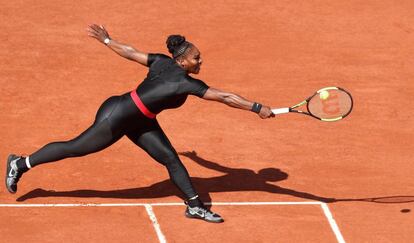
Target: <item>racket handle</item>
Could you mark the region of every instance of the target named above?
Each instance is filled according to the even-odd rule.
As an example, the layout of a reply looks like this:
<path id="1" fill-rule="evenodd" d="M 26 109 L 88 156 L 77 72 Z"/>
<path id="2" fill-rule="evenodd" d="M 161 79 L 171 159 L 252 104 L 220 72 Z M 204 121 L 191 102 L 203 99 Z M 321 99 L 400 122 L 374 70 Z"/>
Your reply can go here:
<path id="1" fill-rule="evenodd" d="M 276 109 L 273 109 L 271 110 L 273 114 L 277 115 L 278 114 L 289 113 L 290 109 L 289 111 L 289 108 L 280 108 Z"/>

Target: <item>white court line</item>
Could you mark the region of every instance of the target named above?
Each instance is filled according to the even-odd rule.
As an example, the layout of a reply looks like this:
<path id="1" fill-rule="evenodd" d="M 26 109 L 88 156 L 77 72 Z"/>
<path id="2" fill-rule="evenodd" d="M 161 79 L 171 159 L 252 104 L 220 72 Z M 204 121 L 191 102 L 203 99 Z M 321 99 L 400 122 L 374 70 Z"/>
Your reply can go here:
<path id="1" fill-rule="evenodd" d="M 145 207 L 148 214 L 152 222 L 154 228 L 158 237 L 160 243 L 165 243 L 167 242 L 165 237 L 161 230 L 160 226 L 154 213 L 152 209 L 152 206 L 148 204 L 146 204 Z"/>
<path id="2" fill-rule="evenodd" d="M 159 239 L 161 243 L 166 243 L 166 240 L 160 229 L 160 227 L 157 221 L 154 213 L 152 209 L 153 206 L 184 206 L 184 203 L 79 203 L 75 204 L 0 204 L 0 207 L 131 207 L 142 206 L 146 208 L 147 212 L 150 217 Z M 325 203 L 314 201 L 305 201 L 303 202 L 221 202 L 205 203 L 206 205 L 229 206 L 237 206 L 244 205 L 248 206 L 273 205 L 320 205 L 339 243 L 346 243 L 331 213 L 327 204 Z"/>
<path id="3" fill-rule="evenodd" d="M 345 243 L 345 241 L 340 231 L 338 226 L 337 226 L 336 222 L 333 217 L 332 213 L 331 213 L 327 204 L 325 203 L 321 203 L 321 206 L 325 215 L 326 216 L 335 235 L 339 243 Z"/>
<path id="4" fill-rule="evenodd" d="M 222 202 L 204 203 L 207 205 L 256 205 L 254 206 L 259 205 L 321 205 L 321 202 L 309 201 L 307 202 Z"/>
<path id="5" fill-rule="evenodd" d="M 0 204 L 0 207 L 126 207 L 130 206 L 134 207 L 139 206 L 144 206 L 149 204 L 143 203 L 77 203 L 75 204 Z"/>
<path id="6" fill-rule="evenodd" d="M 184 206 L 184 203 L 77 203 L 73 204 L 0 204 L 0 207 L 126 207 L 130 206 L 132 207 L 141 206 L 145 207 L 146 205 L 155 206 Z M 222 202 L 204 203 L 207 205 L 227 206 L 232 205 L 291 205 L 321 205 L 324 203 L 312 201 L 307 201 L 305 202 Z"/>

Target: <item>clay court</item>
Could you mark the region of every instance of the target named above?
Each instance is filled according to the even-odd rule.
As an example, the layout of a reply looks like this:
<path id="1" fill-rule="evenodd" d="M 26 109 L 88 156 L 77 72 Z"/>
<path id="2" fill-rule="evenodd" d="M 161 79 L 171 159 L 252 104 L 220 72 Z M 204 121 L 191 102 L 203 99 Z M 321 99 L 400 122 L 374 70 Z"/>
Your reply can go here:
<path id="1" fill-rule="evenodd" d="M 104 24 L 112 38 L 147 52 L 168 54 L 164 41 L 169 34 L 182 34 L 198 46 L 204 60 L 201 72 L 197 77 L 213 87 L 232 92 L 276 108 L 293 105 L 324 86 L 340 86 L 352 92 L 355 107 L 349 117 L 337 122 L 323 122 L 300 114 L 287 114 L 264 120 L 253 113 L 192 97 L 179 109 L 163 111 L 157 118 L 187 168 L 202 199 L 226 220 L 223 224 L 213 224 L 185 218 L 182 196 L 169 179 L 167 170 L 125 138 L 103 151 L 83 157 L 69 159 L 36 167 L 22 177 L 17 194 L 9 194 L 4 186 L 0 191 L 0 242 L 316 242 L 384 242 L 403 243 L 414 242 L 414 169 L 413 156 L 414 119 L 412 109 L 414 93 L 414 3 L 410 1 L 277 1 L 121 1 L 3 1 L 0 10 L 0 97 L 1 159 L 0 174 L 4 175 L 6 158 L 11 153 L 30 154 L 49 142 L 70 140 L 92 124 L 97 109 L 107 97 L 133 90 L 146 76 L 147 68 L 120 57 L 87 35 L 86 28 L 90 23 Z"/>

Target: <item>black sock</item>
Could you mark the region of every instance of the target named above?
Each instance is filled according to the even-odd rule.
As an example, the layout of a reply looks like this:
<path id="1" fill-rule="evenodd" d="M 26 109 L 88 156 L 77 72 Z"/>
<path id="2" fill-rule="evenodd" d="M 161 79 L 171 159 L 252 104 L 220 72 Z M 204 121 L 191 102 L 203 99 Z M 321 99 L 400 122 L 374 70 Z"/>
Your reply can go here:
<path id="1" fill-rule="evenodd" d="M 27 167 L 25 159 L 27 158 L 23 157 L 19 159 L 16 163 L 17 167 L 19 172 L 25 172 L 29 170 L 29 168 Z"/>
<path id="2" fill-rule="evenodd" d="M 204 206 L 200 199 L 198 197 L 194 199 L 190 199 L 186 202 L 188 202 L 188 206 L 193 207 L 204 207 Z"/>

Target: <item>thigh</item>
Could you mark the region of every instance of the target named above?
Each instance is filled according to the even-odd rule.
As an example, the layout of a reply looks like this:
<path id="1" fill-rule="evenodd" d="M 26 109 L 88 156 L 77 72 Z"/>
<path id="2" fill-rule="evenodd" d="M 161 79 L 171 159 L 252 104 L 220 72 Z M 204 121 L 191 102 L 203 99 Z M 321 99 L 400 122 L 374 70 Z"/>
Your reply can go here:
<path id="1" fill-rule="evenodd" d="M 102 121 L 94 124 L 89 128 L 77 137 L 69 141 L 63 142 L 56 142 L 50 143 L 46 145 L 34 153 L 30 155 L 30 158 L 32 166 L 35 166 L 39 164 L 56 161 L 66 158 L 70 157 L 74 157 L 83 156 L 92 153 L 97 152 L 109 146 L 115 142 L 120 139 L 120 136 L 115 137 L 112 133 L 110 126 L 107 120 Z"/>
<path id="2" fill-rule="evenodd" d="M 157 161 L 165 165 L 166 161 L 173 159 L 178 158 L 177 153 L 171 144 L 169 140 L 155 119 L 151 124 L 147 124 L 145 128 L 133 131 L 126 134 L 130 140 L 143 149 L 153 158 Z"/>
<path id="3" fill-rule="evenodd" d="M 104 149 L 108 147 L 120 139 L 123 136 L 118 134 L 115 135 L 112 131 L 109 123 L 107 119 L 103 120 L 98 123 L 95 123 L 89 128 L 84 132 L 74 139 L 70 140 L 68 143 L 72 149 L 72 150 L 77 151 L 81 154 L 87 154 L 99 151 Z"/>

